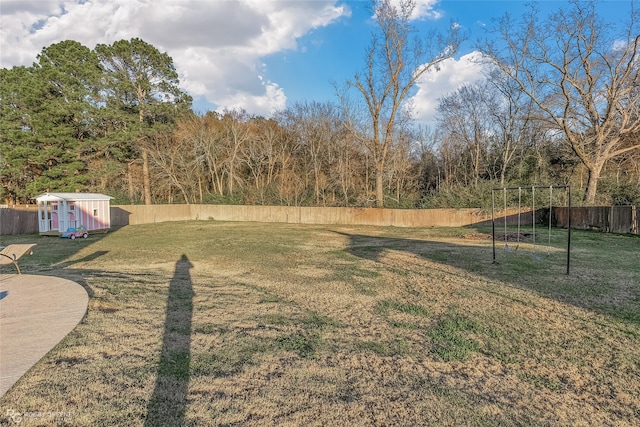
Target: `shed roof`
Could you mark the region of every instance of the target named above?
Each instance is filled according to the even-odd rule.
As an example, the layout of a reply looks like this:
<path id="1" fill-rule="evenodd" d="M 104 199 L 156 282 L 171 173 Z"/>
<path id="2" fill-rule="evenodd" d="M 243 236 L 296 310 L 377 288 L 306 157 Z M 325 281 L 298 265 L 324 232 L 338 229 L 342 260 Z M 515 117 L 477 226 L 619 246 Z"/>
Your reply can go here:
<path id="1" fill-rule="evenodd" d="M 109 200 L 113 198 L 113 197 L 102 194 L 96 193 L 45 193 L 41 195 L 36 197 L 37 202 L 52 201 L 79 201 L 86 200 L 86 201 L 93 200 L 93 201 L 100 200 L 98 201 Z"/>

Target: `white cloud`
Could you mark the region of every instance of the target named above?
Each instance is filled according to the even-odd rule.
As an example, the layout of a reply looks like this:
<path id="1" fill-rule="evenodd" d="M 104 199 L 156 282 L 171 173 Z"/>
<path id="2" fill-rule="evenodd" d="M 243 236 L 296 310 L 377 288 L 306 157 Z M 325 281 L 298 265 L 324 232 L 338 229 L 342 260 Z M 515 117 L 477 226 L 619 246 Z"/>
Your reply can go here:
<path id="1" fill-rule="evenodd" d="M 435 7 L 440 0 L 415 0 L 415 5 L 414 9 L 410 18 L 413 20 L 418 20 L 427 18 L 432 19 L 439 19 L 443 16 L 442 12 L 438 11 Z M 398 8 L 402 2 L 406 2 L 406 0 L 390 0 L 391 4 Z"/>
<path id="2" fill-rule="evenodd" d="M 231 94 L 223 100 L 225 107 L 220 107 L 216 110 L 221 113 L 226 109 L 243 109 L 247 110 L 246 106 L 249 105 L 255 106 L 253 112 L 258 111 L 264 111 L 268 113 L 273 113 L 286 107 L 286 97 L 283 90 L 275 83 L 267 82 L 263 84 L 265 91 L 265 95 L 252 95 L 247 92 L 236 92 Z"/>
<path id="3" fill-rule="evenodd" d="M 439 71 L 433 69 L 425 73 L 418 81 L 416 85 L 418 91 L 411 99 L 414 117 L 421 122 L 433 124 L 435 121 L 437 107 L 439 99 L 453 92 L 466 84 L 470 84 L 484 78 L 483 71 L 485 66 L 481 62 L 481 54 L 475 51 L 468 54 L 461 56 L 458 60 L 451 58 L 444 61 L 440 64 Z"/>
<path id="4" fill-rule="evenodd" d="M 261 57 L 281 51 L 297 48 L 297 39 L 315 28 L 326 26 L 343 16 L 349 16 L 349 9 L 331 0 L 299 1 L 259 0 L 211 1 L 187 0 L 2 0 L 2 25 L 0 29 L 0 68 L 31 64 L 44 47 L 65 40 L 75 40 L 90 48 L 99 43 L 110 44 L 118 40 L 138 37 L 172 56 L 180 77 L 182 87 L 197 99 L 204 99 L 222 108 L 240 106 L 252 113 L 267 115 L 286 104 L 286 96 L 282 88 L 275 82 L 261 80 Z"/>
<path id="5" fill-rule="evenodd" d="M 612 50 L 615 52 L 622 52 L 626 49 L 627 49 L 628 44 L 627 40 L 617 39 L 613 41 L 612 46 Z"/>

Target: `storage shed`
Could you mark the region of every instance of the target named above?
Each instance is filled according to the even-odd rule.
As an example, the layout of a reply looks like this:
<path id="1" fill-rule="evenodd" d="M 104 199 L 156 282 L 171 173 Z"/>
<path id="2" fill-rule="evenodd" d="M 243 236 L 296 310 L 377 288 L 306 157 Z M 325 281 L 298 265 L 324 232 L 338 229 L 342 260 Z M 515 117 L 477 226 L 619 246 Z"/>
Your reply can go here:
<path id="1" fill-rule="evenodd" d="M 37 204 L 39 231 L 40 235 L 58 235 L 72 228 L 84 227 L 88 231 L 107 231 L 110 227 L 110 201 L 112 197 L 103 194 L 91 193 L 44 193 L 36 198 Z"/>

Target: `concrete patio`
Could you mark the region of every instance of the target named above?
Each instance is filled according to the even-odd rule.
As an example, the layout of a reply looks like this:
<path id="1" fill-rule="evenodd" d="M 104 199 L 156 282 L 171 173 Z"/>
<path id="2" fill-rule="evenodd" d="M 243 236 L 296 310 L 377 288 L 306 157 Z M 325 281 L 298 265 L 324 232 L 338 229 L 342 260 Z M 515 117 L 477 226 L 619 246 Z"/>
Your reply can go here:
<path id="1" fill-rule="evenodd" d="M 0 274 L 0 398 L 4 395 L 26 372 L 76 327 L 86 314 L 88 302 L 88 294 L 82 286 L 74 282 L 56 277 L 21 274 Z"/>

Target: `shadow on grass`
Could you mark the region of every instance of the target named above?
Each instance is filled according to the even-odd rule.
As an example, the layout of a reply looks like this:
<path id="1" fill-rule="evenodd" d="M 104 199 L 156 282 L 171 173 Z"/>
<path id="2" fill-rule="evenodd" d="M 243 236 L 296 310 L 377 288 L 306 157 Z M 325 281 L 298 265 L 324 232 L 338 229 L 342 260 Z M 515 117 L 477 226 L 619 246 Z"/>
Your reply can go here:
<path id="1" fill-rule="evenodd" d="M 147 406 L 147 417 L 144 426 L 180 426 L 184 424 L 189 380 L 190 358 L 190 347 L 193 311 L 193 291 L 190 270 L 193 266 L 185 254 L 176 264 L 174 274 L 170 283 L 166 309 L 166 316 L 160 361 L 158 365 L 156 384 L 151 398 Z"/>
<path id="2" fill-rule="evenodd" d="M 566 265 L 564 248 L 555 248 L 558 252 L 558 256 L 546 257 L 536 257 L 534 252 L 521 251 L 521 253 L 501 254 L 496 265 L 492 263 L 491 248 L 486 246 L 466 245 L 429 240 L 361 235 L 335 232 L 348 237 L 349 241 L 348 252 L 355 256 L 384 264 L 383 252 L 387 250 L 397 250 L 412 254 L 424 259 L 450 266 L 522 289 L 594 312 L 608 315 L 622 321 L 640 324 L 640 287 L 636 286 L 631 289 L 632 295 L 626 295 L 629 291 L 628 277 L 611 279 L 605 287 L 597 277 L 590 278 L 590 269 L 600 270 L 610 268 L 613 273 L 616 267 L 597 264 L 590 266 L 583 262 L 582 271 L 573 273 L 567 277 L 565 273 Z M 599 263 L 598 254 L 594 252 L 587 255 Z M 606 235 L 597 235 L 601 239 L 600 245 L 606 245 Z"/>
<path id="3" fill-rule="evenodd" d="M 58 266 L 59 267 L 65 268 L 73 265 L 79 263 L 87 262 L 92 261 L 110 252 L 108 251 L 100 250 L 102 251 L 96 251 L 80 259 L 65 262 Z"/>
<path id="4" fill-rule="evenodd" d="M 91 234 L 87 239 L 65 239 L 54 236 L 41 236 L 32 234 L 24 235 L 20 235 L 0 236 L 2 240 L 2 245 L 34 243 L 37 245 L 33 250 L 32 255 L 22 257 L 20 261 L 21 270 L 26 274 L 41 274 L 50 270 L 68 267 L 78 263 L 91 261 L 105 254 L 109 251 L 97 251 L 81 259 L 71 260 L 76 253 L 99 242 L 107 236 L 107 232 L 99 234 Z"/>

